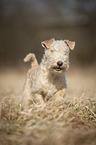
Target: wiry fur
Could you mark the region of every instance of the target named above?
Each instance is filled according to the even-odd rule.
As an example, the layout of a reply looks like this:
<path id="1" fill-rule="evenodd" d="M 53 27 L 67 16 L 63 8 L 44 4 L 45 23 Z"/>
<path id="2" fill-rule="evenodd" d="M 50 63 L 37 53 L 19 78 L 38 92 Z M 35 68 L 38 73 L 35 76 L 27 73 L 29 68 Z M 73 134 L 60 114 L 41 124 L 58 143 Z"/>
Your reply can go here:
<path id="1" fill-rule="evenodd" d="M 34 54 L 29 54 L 29 58 L 27 54 L 26 58 L 24 59 L 25 61 L 27 57 L 28 62 L 32 57 L 32 66 L 30 70 L 29 70 L 27 74 L 27 78 L 23 92 L 22 100 L 23 104 L 23 106 L 27 106 L 31 103 L 42 103 L 42 104 L 50 98 L 54 98 L 56 102 L 62 100 L 66 93 L 67 86 L 65 76 L 65 71 L 68 70 L 69 66 L 69 48 L 74 50 L 75 42 L 71 42 L 68 40 L 57 40 L 57 41 L 53 38 L 50 40 L 44 41 L 43 40 L 42 45 L 45 49 L 45 53 L 41 62 L 39 66 L 38 64 Z M 58 63 L 58 62 L 61 63 L 61 62 L 63 63 L 59 68 Z"/>

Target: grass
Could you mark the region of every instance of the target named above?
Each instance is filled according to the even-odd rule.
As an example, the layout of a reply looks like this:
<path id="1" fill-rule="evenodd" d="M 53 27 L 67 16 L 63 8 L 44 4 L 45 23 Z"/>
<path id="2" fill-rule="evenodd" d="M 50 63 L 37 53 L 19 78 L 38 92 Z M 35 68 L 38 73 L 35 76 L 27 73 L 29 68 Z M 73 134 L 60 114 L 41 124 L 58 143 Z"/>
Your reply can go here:
<path id="1" fill-rule="evenodd" d="M 47 102 L 45 106 L 35 105 L 31 105 L 28 109 L 22 110 L 20 103 L 20 97 L 22 93 L 22 90 L 25 78 L 25 72 L 11 69 L 8 69 L 0 73 L 0 145 L 50 145 L 77 145 L 96 145 L 96 77 L 94 68 L 89 69 L 89 68 L 83 69 L 77 68 L 75 69 L 70 69 L 66 74 L 67 81 L 68 87 L 68 91 L 63 103 L 57 104 L 50 100 Z"/>

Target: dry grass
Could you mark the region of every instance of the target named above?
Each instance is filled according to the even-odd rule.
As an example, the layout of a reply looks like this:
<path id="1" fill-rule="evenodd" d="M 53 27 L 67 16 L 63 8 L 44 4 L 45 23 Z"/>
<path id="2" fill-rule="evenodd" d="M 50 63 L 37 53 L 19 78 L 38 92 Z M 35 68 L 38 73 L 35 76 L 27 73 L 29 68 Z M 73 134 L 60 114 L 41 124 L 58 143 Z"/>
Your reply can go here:
<path id="1" fill-rule="evenodd" d="M 60 104 L 56 104 L 52 101 L 51 100 L 47 102 L 45 106 L 35 105 L 30 106 L 28 109 L 22 110 L 21 108 L 19 99 L 22 92 L 22 90 L 25 78 L 25 73 L 20 72 L 15 70 L 6 70 L 0 74 L 0 102 L 1 100 L 0 107 L 0 145 L 42 145 L 52 145 L 96 145 L 96 76 L 95 71 L 92 67 L 92 69 L 77 69 L 77 68 L 74 70 L 70 69 L 66 74 L 68 85 L 68 92 L 64 100 L 65 101 Z"/>

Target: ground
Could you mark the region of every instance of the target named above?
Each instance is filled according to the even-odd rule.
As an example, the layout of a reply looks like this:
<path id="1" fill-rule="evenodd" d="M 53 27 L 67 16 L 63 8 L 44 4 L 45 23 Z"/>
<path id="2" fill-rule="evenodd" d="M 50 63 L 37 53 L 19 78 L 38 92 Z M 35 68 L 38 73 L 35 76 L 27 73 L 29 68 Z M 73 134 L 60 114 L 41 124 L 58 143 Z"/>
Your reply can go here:
<path id="1" fill-rule="evenodd" d="M 69 69 L 66 73 L 66 77 L 68 86 L 68 90 L 67 94 L 64 99 L 65 101 L 60 104 L 56 104 L 52 101 L 48 101 L 45 106 L 36 105 L 32 105 L 26 110 L 22 110 L 19 99 L 22 93 L 23 86 L 25 79 L 27 70 L 23 69 L 16 69 L 11 68 L 7 69 L 3 69 L 0 73 L 0 145 L 42 145 L 59 145 L 96 145 L 96 69 L 93 67 L 84 68 L 80 67 L 75 67 Z"/>

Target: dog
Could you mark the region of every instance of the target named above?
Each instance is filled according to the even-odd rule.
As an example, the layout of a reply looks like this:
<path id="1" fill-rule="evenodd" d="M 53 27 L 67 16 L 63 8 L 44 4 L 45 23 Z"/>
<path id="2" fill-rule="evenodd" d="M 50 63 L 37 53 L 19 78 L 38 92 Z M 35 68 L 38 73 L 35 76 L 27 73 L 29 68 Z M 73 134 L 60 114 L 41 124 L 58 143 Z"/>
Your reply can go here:
<path id="1" fill-rule="evenodd" d="M 32 103 L 42 104 L 42 105 L 48 100 L 51 98 L 54 98 L 56 102 L 57 102 L 63 99 L 66 94 L 67 86 L 66 80 L 65 77 L 65 72 L 68 70 L 69 66 L 69 54 L 70 50 L 73 50 L 75 46 L 75 41 L 63 40 L 55 40 L 54 38 L 50 38 L 52 39 L 41 42 L 42 47 L 44 47 L 45 51 L 43 58 L 40 64 L 41 65 L 39 65 L 35 56 L 35 54 L 31 53 L 30 53 L 24 58 L 24 62 L 31 60 L 31 69 L 27 72 L 27 76 L 23 91 L 22 99 L 22 103 L 23 107 L 27 107 L 28 106 Z"/>

